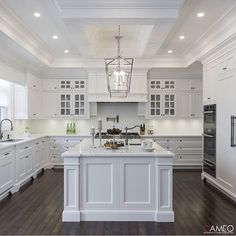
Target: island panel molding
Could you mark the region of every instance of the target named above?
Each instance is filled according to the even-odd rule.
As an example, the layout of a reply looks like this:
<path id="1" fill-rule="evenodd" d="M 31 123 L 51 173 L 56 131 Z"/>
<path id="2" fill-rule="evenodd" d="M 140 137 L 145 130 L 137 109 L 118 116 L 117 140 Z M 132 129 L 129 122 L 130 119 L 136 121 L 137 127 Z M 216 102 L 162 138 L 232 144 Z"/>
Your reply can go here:
<path id="1" fill-rule="evenodd" d="M 62 154 L 64 158 L 64 192 L 65 199 L 64 203 L 63 220 L 65 222 L 94 221 L 143 221 L 174 222 L 173 203 L 172 205 L 173 197 L 172 164 L 174 154 L 164 149 L 160 146 L 154 143 L 155 149 L 153 153 L 144 152 L 141 147 L 134 147 L 124 148 L 116 151 L 108 150 L 99 147 L 95 148 L 91 148 L 90 140 L 84 140 L 77 146 Z"/>

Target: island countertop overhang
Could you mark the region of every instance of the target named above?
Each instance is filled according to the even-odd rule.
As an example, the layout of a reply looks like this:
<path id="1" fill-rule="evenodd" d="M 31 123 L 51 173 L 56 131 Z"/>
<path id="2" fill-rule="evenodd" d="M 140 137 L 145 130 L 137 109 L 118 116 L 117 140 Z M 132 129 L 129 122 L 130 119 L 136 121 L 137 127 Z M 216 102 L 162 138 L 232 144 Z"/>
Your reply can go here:
<path id="1" fill-rule="evenodd" d="M 92 144 L 90 139 L 86 139 L 88 140 L 84 140 L 79 144 L 67 151 L 62 154 L 62 157 L 66 158 L 69 157 L 92 157 L 90 156 L 97 157 L 122 157 L 127 156 L 132 157 L 146 157 L 173 158 L 175 154 L 163 148 L 159 145 L 154 142 L 153 144 L 154 150 L 153 152 L 149 152 L 142 150 L 144 149 L 140 146 L 134 146 L 120 147 L 119 149 L 115 150 L 107 149 L 103 147 L 99 147 L 98 143 L 95 143 L 95 147 L 92 147 Z"/>

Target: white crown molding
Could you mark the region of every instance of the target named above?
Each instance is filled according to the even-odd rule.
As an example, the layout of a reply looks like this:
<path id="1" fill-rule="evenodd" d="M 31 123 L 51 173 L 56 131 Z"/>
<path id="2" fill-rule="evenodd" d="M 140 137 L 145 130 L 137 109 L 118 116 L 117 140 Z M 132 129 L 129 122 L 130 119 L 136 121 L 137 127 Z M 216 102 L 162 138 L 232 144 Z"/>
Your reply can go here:
<path id="1" fill-rule="evenodd" d="M 70 58 L 57 58 L 53 60 L 50 66 L 50 67 L 57 68 L 91 68 L 89 69 L 98 68 L 104 68 L 104 59 L 80 59 L 76 57 L 72 57 Z M 187 63 L 184 59 L 177 57 L 160 56 L 159 58 L 155 59 L 134 59 L 134 68 L 149 68 L 149 69 L 157 67 L 162 67 L 166 68 L 173 67 L 186 67 Z"/>
<path id="2" fill-rule="evenodd" d="M 148 0 L 142 1 L 144 0 L 138 1 L 122 0 L 116 1 L 118 0 L 98 0 L 100 1 L 94 0 L 79 0 L 81 1 L 75 0 L 52 0 L 55 5 L 56 5 L 58 9 L 62 10 L 69 9 L 92 9 L 97 8 L 108 9 L 106 8 L 113 9 L 119 9 L 123 8 L 130 9 L 148 9 L 152 8 L 169 9 L 175 9 L 180 7 L 184 2 L 184 0 Z"/>
<path id="3" fill-rule="evenodd" d="M 28 51 L 38 59 L 44 63 L 44 64 L 49 65 L 52 57 L 49 53 L 50 49 L 46 48 L 46 45 L 39 41 L 29 30 L 25 28 L 18 17 L 8 8 L 4 5 L 4 2 L 0 2 L 0 30 L 10 38 L 12 39 Z"/>
<path id="4" fill-rule="evenodd" d="M 236 3 L 232 5 L 232 6 L 204 35 L 198 40 L 192 44 L 190 48 L 186 49 L 182 56 L 184 57 L 187 62 L 188 65 L 192 64 L 194 61 L 199 60 L 203 61 L 202 60 L 221 48 L 231 42 L 229 41 L 235 40 L 236 32 Z"/>

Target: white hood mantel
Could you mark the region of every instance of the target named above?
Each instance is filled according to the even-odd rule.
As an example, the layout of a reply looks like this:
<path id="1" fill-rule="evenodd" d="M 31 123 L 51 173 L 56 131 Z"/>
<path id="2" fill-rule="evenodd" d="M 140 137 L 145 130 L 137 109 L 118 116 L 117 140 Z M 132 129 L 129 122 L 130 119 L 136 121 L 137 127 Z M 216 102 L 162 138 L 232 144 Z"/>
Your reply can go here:
<path id="1" fill-rule="evenodd" d="M 131 81 L 130 92 L 127 97 L 124 98 L 114 97 L 111 98 L 107 88 L 107 81 L 106 77 L 105 70 L 94 70 L 88 71 L 88 101 L 91 102 L 147 102 L 147 69 L 140 69 L 138 70 L 134 70 L 132 76 Z"/>

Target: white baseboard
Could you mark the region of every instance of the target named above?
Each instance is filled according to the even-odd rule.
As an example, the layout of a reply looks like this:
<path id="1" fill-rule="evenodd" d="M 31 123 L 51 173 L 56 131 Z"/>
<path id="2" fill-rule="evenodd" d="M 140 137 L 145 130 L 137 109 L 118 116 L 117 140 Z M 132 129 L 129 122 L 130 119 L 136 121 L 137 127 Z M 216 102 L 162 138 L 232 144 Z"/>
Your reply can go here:
<path id="1" fill-rule="evenodd" d="M 65 222 L 80 222 L 80 211 L 66 211 L 64 210 L 62 214 L 62 221 Z"/>
<path id="2" fill-rule="evenodd" d="M 174 222 L 174 212 L 165 212 L 147 211 L 138 211 L 128 210 L 130 211 L 120 210 L 83 210 L 79 211 L 64 211 L 63 213 L 63 217 L 62 217 L 64 222 L 69 222 L 90 221 L 147 221 L 166 222 Z"/>
<path id="3" fill-rule="evenodd" d="M 209 183 L 222 192 L 226 195 L 231 199 L 236 202 L 236 194 L 235 194 L 229 190 L 227 189 L 218 182 L 217 179 L 216 179 L 204 172 L 202 172 L 201 177 L 202 180 L 206 179 L 208 182 Z"/>
<path id="4" fill-rule="evenodd" d="M 157 212 L 156 215 L 156 222 L 173 222 L 175 221 L 174 212 L 172 211 L 166 211 L 168 212 L 164 211 L 159 211 L 161 212 Z"/>

